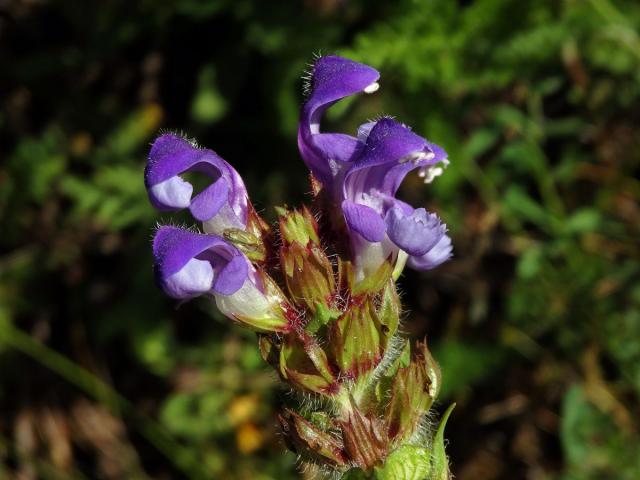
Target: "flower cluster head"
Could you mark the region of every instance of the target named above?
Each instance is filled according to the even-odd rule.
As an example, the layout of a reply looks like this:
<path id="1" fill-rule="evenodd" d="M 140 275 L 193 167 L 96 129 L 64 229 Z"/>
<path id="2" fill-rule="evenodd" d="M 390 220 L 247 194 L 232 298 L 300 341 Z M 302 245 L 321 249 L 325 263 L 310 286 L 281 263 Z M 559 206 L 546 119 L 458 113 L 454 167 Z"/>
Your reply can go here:
<path id="1" fill-rule="evenodd" d="M 408 443 L 434 442 L 423 421 L 440 387 L 440 373 L 424 342 L 413 346 L 397 334 L 401 307 L 394 283 L 405 265 L 420 270 L 433 269 L 451 257 L 452 247 L 446 228 L 437 215 L 397 199 L 397 192 L 406 175 L 415 170 L 429 184 L 449 164 L 445 150 L 414 133 L 410 128 L 387 116 L 361 125 L 355 135 L 323 132 L 320 125 L 325 111 L 341 99 L 360 93 L 373 93 L 378 90 L 379 73 L 371 67 L 335 55 L 318 58 L 313 65 L 298 130 L 298 147 L 310 172 L 314 195 L 312 208 L 294 209 L 276 208 L 280 220 L 273 230 L 257 215 L 240 174 L 217 154 L 173 133 L 163 134 L 153 142 L 145 172 L 145 183 L 152 205 L 162 211 L 188 210 L 203 232 L 164 225 L 157 229 L 152 243 L 157 282 L 167 295 L 182 301 L 199 296 L 210 296 L 224 315 L 258 332 L 261 354 L 293 389 L 324 398 L 333 405 L 321 413 L 286 409 L 280 420 L 289 446 L 309 463 L 343 472 L 356 467 L 365 472 L 388 467 L 397 450 Z M 193 172 L 204 176 L 210 183 L 197 194 L 185 176 Z"/>

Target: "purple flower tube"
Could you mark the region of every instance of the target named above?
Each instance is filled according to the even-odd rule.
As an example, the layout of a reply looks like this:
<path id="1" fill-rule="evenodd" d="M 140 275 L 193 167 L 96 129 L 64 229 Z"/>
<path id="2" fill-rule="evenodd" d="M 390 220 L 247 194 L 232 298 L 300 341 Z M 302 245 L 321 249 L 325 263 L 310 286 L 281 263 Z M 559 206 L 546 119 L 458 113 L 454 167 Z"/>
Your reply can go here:
<path id="1" fill-rule="evenodd" d="M 331 106 L 341 99 L 359 93 L 374 93 L 378 88 L 379 73 L 371 67 L 338 56 L 327 56 L 317 59 L 312 68 L 309 89 L 309 95 L 302 109 L 298 133 L 298 145 L 303 160 L 312 173 L 328 190 L 338 192 L 337 187 L 347 164 L 357 156 L 362 146 L 358 138 L 340 133 L 321 133 L 320 126 L 322 115 Z"/>
<path id="2" fill-rule="evenodd" d="M 175 211 L 188 208 L 195 219 L 202 222 L 205 232 L 219 234 L 230 228 L 245 230 L 249 219 L 249 203 L 247 191 L 242 179 L 235 169 L 211 150 L 199 148 L 187 140 L 173 133 L 166 133 L 157 138 L 152 146 L 145 171 L 145 185 L 152 205 L 162 211 Z M 193 186 L 180 176 L 188 172 L 203 174 L 211 179 L 211 184 L 193 197 Z"/>
<path id="3" fill-rule="evenodd" d="M 156 231 L 153 242 L 153 250 L 157 282 L 166 294 L 176 299 L 185 300 L 202 295 L 208 295 L 213 297 L 219 310 L 228 317 L 260 331 L 286 331 L 290 326 L 285 314 L 286 301 L 280 291 L 250 263 L 246 256 L 224 238 L 216 235 L 195 233 L 188 230 L 170 226 L 162 226 Z"/>

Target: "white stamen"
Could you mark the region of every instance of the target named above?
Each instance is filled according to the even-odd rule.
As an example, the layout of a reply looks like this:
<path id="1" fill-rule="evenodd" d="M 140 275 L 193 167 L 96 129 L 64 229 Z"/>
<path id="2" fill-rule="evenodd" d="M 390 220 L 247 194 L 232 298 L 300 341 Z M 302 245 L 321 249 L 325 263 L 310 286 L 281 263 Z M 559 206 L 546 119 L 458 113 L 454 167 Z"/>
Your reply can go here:
<path id="1" fill-rule="evenodd" d="M 424 166 L 419 169 L 418 174 L 419 177 L 424 179 L 424 184 L 432 183 L 433 180 L 444 173 L 444 169 L 450 164 L 448 158 L 445 158 L 440 161 L 434 165 Z M 431 159 L 435 156 L 433 153 Z"/>
<path id="2" fill-rule="evenodd" d="M 402 158 L 397 162 L 402 163 L 406 163 L 411 162 L 416 164 L 422 161 L 429 161 L 435 159 L 435 154 L 432 152 L 427 152 L 417 151 L 409 154 Z"/>
<path id="3" fill-rule="evenodd" d="M 368 206 L 372 208 L 377 211 L 381 212 L 383 208 L 383 200 L 380 193 L 377 189 L 372 189 L 367 192 L 362 192 L 358 197 L 358 203 Z"/>
<path id="4" fill-rule="evenodd" d="M 374 82 L 372 83 L 363 89 L 364 93 L 370 94 L 376 92 L 379 88 L 380 85 L 376 82 Z"/>
<path id="5" fill-rule="evenodd" d="M 427 184 L 432 183 L 433 180 L 444 173 L 444 168 L 435 165 L 431 166 L 421 167 L 418 173 L 418 176 L 424 179 L 424 183 Z"/>

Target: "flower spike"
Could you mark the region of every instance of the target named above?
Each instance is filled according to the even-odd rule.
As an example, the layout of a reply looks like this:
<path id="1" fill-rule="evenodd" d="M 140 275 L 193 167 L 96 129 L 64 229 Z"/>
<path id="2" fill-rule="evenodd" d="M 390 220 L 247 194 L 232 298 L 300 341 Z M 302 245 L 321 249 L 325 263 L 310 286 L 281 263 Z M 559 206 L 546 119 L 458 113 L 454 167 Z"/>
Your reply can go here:
<path id="1" fill-rule="evenodd" d="M 158 227 L 153 240 L 154 266 L 158 284 L 166 294 L 181 301 L 201 296 L 212 300 L 223 315 L 257 332 L 261 356 L 291 389 L 308 400 L 299 405 L 287 405 L 279 419 L 286 443 L 302 462 L 334 478 L 410 479 L 443 480 L 449 476 L 443 436 L 444 421 L 435 433 L 427 419 L 442 383 L 440 371 L 425 343 L 413 343 L 400 335 L 402 308 L 396 282 L 405 265 L 421 270 L 433 269 L 451 257 L 452 243 L 438 215 L 399 200 L 396 195 L 405 177 L 414 170 L 428 183 L 443 173 L 448 161 L 445 151 L 388 116 L 362 124 L 355 135 L 320 132 L 321 118 L 327 108 L 346 97 L 360 93 L 374 93 L 379 87 L 376 69 L 335 55 L 317 58 L 310 73 L 308 96 L 301 112 L 298 134 L 299 151 L 311 173 L 314 208 L 276 207 L 278 222 L 271 230 L 255 211 L 239 173 L 211 150 L 204 149 L 175 134 L 163 134 L 152 145 L 144 178 L 151 204 L 163 211 L 187 210 L 202 224 L 205 234 L 171 226 Z M 198 194 L 183 174 L 201 173 L 211 180 Z"/>

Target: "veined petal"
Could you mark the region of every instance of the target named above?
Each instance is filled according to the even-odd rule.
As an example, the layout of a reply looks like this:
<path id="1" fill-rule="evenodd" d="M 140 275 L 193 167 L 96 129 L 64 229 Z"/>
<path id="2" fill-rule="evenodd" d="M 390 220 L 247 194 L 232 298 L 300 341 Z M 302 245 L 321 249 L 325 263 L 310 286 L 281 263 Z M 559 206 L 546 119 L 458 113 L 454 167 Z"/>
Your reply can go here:
<path id="1" fill-rule="evenodd" d="M 377 122 L 378 121 L 370 121 L 372 122 L 367 122 L 363 124 L 358 127 L 357 136 L 358 140 L 364 145 L 365 144 L 370 133 L 373 128 Z"/>
<path id="2" fill-rule="evenodd" d="M 333 189 L 335 165 L 351 161 L 359 148 L 359 142 L 357 138 L 342 134 L 320 134 L 320 124 L 322 115 L 326 109 L 342 98 L 361 92 L 372 92 L 377 90 L 379 73 L 369 66 L 336 56 L 326 56 L 319 59 L 313 64 L 309 86 L 309 96 L 302 109 L 298 134 L 298 143 L 301 154 L 306 164 L 311 171 L 326 188 Z M 333 169 L 329 162 L 334 162 Z"/>
<path id="3" fill-rule="evenodd" d="M 425 254 L 421 256 L 410 256 L 407 263 L 409 267 L 418 270 L 428 270 L 436 267 L 448 260 L 452 257 L 452 247 L 451 240 L 447 234 L 443 235 L 435 246 Z"/>
<path id="4" fill-rule="evenodd" d="M 215 216 L 206 221 L 204 221 L 202 225 L 204 232 L 208 233 L 217 234 L 222 233 L 226 230 L 232 228 L 239 229 L 243 229 L 247 226 L 242 223 L 228 203 L 225 203 Z"/>
<path id="5" fill-rule="evenodd" d="M 216 304 L 221 312 L 227 316 L 255 330 L 265 332 L 288 331 L 291 327 L 290 321 L 285 313 L 290 307 L 286 298 L 273 280 L 263 270 L 251 269 L 249 276 L 240 289 L 231 295 L 215 295 Z"/>
<path id="6" fill-rule="evenodd" d="M 229 295 L 241 288 L 248 275 L 248 263 L 245 257 L 233 246 L 220 236 L 194 233 L 177 227 L 163 226 L 158 229 L 154 237 L 153 246 L 156 273 L 159 284 L 168 295 L 180 299 L 191 298 L 211 291 Z"/>
<path id="7" fill-rule="evenodd" d="M 424 255 L 436 245 L 446 231 L 446 226 L 442 224 L 436 214 L 429 213 L 423 208 L 416 209 L 407 216 L 401 208 L 395 207 L 388 211 L 385 217 L 385 221 L 387 228 L 387 233 L 390 239 L 403 250 L 412 256 L 420 256 Z"/>
<path id="8" fill-rule="evenodd" d="M 359 154 L 363 144 L 355 138 L 349 135 L 340 133 L 318 133 L 313 136 L 313 144 L 316 150 L 322 152 L 323 160 L 327 166 L 333 180 L 341 169 Z"/>
<path id="9" fill-rule="evenodd" d="M 213 218 L 224 204 L 228 203 L 242 224 L 246 225 L 248 210 L 248 197 L 246 188 L 240 176 L 230 165 L 211 150 L 198 148 L 185 139 L 172 133 L 159 136 L 152 146 L 145 172 L 145 182 L 151 203 L 160 210 L 179 210 L 189 207 L 198 220 L 204 221 Z M 212 184 L 192 199 L 193 186 L 179 176 L 187 172 L 199 172 L 211 178 Z M 223 193 L 226 187 L 226 199 Z"/>

